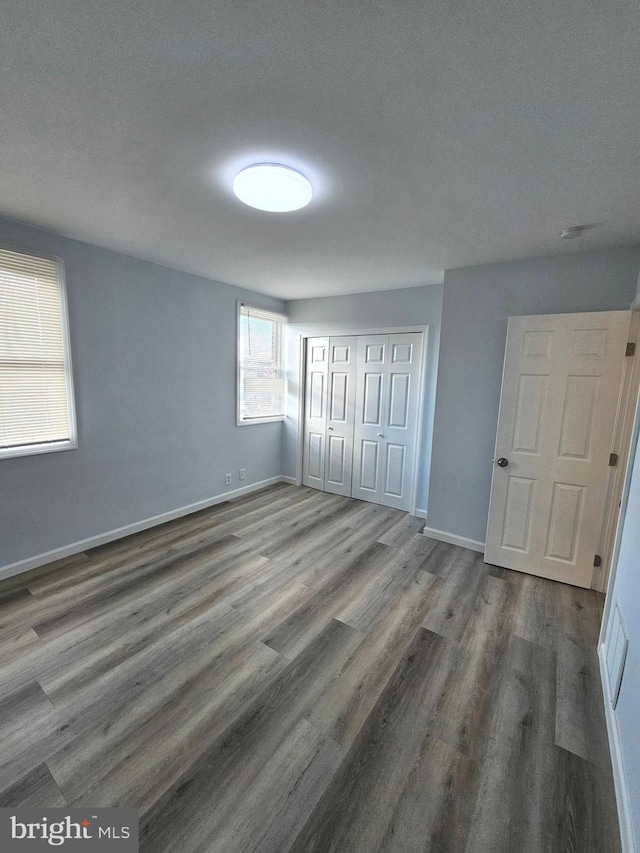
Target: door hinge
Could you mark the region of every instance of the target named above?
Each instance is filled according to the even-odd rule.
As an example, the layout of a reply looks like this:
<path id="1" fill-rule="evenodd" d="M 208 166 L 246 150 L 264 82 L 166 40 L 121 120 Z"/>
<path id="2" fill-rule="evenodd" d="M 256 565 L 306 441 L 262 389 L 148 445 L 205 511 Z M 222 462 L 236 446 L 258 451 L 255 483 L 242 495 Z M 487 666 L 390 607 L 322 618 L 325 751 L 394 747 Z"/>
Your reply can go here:
<path id="1" fill-rule="evenodd" d="M 618 454 L 614 453 L 610 453 L 609 460 L 609 467 L 616 467 L 618 463 Z"/>
<path id="2" fill-rule="evenodd" d="M 626 345 L 626 349 L 625 356 L 633 356 L 635 355 L 635 351 L 636 345 L 634 342 L 628 342 Z"/>
<path id="3" fill-rule="evenodd" d="M 600 567 L 602 564 L 602 560 L 601 556 L 596 554 L 594 558 L 594 564 L 593 562 L 594 567 Z"/>

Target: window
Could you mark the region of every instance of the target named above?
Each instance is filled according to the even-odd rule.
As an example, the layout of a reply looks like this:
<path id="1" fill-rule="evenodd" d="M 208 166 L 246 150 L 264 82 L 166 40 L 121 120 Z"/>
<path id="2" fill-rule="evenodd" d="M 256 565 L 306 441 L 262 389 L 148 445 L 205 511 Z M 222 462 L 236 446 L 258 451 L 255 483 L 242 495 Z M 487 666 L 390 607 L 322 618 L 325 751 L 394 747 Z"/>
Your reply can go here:
<path id="1" fill-rule="evenodd" d="M 286 318 L 281 315 L 240 304 L 239 309 L 238 354 L 238 423 L 241 424 L 280 420 L 284 418 L 284 372 L 282 358 L 282 347 L 283 329 Z"/>
<path id="2" fill-rule="evenodd" d="M 0 247 L 0 457 L 26 455 L 76 447 L 75 425 L 63 271 L 62 262 L 54 258 L 36 256 Z"/>

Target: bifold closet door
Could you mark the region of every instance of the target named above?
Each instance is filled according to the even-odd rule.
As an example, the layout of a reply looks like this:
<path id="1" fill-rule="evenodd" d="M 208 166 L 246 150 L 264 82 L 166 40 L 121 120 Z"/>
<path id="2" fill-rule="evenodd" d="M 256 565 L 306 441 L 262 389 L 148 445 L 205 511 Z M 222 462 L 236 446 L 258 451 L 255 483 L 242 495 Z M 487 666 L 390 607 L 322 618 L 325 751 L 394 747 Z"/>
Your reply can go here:
<path id="1" fill-rule="evenodd" d="M 360 336 L 358 340 L 356 405 L 353 462 L 352 496 L 406 511 L 410 510 L 417 448 L 417 429 L 422 337 L 420 333 Z"/>
<path id="2" fill-rule="evenodd" d="M 303 475 L 303 484 L 337 494 L 350 496 L 351 492 L 357 345 L 357 337 L 340 336 L 331 338 L 311 338 L 307 340 L 306 364 Z"/>
<path id="3" fill-rule="evenodd" d="M 329 351 L 329 338 L 311 338 L 307 340 L 305 389 L 304 445 L 303 452 L 303 484 L 309 486 L 324 490 L 325 484 L 327 400 L 327 382 Z"/>
<path id="4" fill-rule="evenodd" d="M 354 410 L 356 387 L 357 351 L 357 337 L 344 337 L 329 338 L 327 386 L 328 393 L 326 427 L 325 491 L 346 496 L 351 496 L 354 423 Z"/>

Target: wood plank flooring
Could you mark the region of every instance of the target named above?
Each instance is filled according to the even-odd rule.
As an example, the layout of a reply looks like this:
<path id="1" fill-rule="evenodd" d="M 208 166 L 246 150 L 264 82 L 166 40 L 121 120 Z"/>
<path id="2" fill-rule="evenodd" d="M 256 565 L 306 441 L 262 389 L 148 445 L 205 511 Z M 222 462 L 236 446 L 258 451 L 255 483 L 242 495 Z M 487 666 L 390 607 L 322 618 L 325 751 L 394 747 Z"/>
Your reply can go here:
<path id="1" fill-rule="evenodd" d="M 0 584 L 0 806 L 131 806 L 139 809 L 143 853 L 544 853 L 618 853 L 620 846 L 596 652 L 603 597 L 599 594 L 485 565 L 481 555 L 421 536 L 422 522 L 398 511 L 304 488 L 279 485 L 118 541 Z"/>

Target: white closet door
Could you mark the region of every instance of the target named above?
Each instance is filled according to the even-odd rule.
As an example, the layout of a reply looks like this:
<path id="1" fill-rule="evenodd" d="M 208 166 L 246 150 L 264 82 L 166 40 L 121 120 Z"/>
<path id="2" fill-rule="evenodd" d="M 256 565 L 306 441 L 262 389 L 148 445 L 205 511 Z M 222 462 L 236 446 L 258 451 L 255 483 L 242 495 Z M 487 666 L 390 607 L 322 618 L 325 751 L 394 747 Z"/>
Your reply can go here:
<path id="1" fill-rule="evenodd" d="M 408 511 L 411 505 L 412 491 L 417 450 L 417 431 L 422 335 L 418 333 L 390 335 L 387 353 L 386 378 L 387 394 L 383 415 L 383 442 L 381 461 L 380 504 Z"/>
<path id="2" fill-rule="evenodd" d="M 303 461 L 303 484 L 323 490 L 325 486 L 327 407 L 327 385 L 329 350 L 329 338 L 311 338 L 307 340 L 305 391 L 305 411 Z"/>
<path id="3" fill-rule="evenodd" d="M 417 448 L 417 428 L 422 337 L 420 333 L 361 336 L 358 340 L 358 376 L 356 396 L 352 496 L 408 511 L 411 506 L 413 479 Z"/>
<path id="4" fill-rule="evenodd" d="M 329 341 L 328 386 L 325 479 L 325 490 L 332 493 L 350 496 L 351 492 L 355 393 L 357 361 L 357 337 L 348 337 L 332 337 Z"/>
<path id="5" fill-rule="evenodd" d="M 385 335 L 359 336 L 358 342 L 357 371 L 358 378 L 357 387 L 353 464 L 352 497 L 379 503 L 381 490 L 381 457 L 384 451 L 383 438 L 384 399 L 386 394 L 386 364 L 389 336 Z"/>

